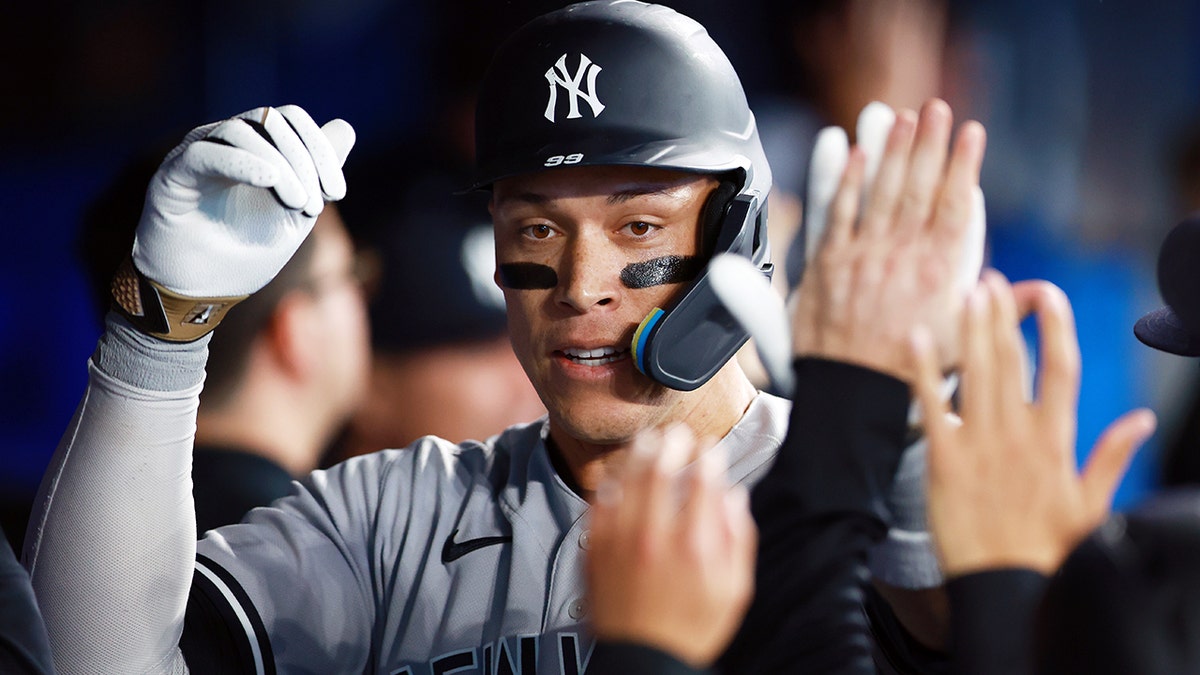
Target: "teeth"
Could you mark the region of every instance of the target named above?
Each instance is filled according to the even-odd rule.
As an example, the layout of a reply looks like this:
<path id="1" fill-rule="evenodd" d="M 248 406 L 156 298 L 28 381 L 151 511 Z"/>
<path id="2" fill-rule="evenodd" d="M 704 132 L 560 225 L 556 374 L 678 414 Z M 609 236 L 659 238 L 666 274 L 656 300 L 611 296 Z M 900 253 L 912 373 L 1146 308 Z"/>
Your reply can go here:
<path id="1" fill-rule="evenodd" d="M 582 349 L 568 348 L 563 350 L 563 353 L 574 362 L 590 366 L 598 366 L 613 362 L 623 358 L 627 350 L 621 350 L 611 347 L 601 347 L 594 349 Z"/>
<path id="2" fill-rule="evenodd" d="M 580 358 L 591 359 L 615 354 L 619 351 L 612 347 L 602 347 L 590 350 L 583 350 L 571 348 L 565 349 L 564 353 L 570 357 L 575 358 Z"/>

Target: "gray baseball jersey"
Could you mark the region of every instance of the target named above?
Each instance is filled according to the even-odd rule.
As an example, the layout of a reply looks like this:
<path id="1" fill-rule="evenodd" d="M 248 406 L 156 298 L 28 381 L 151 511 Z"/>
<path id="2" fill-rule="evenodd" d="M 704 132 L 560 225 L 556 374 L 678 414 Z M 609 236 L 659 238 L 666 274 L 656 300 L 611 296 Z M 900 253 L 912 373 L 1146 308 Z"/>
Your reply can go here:
<path id="1" fill-rule="evenodd" d="M 214 586 L 248 634 L 257 658 L 283 672 L 362 672 L 416 675 L 447 675 L 451 673 L 578 675 L 586 671 L 593 640 L 586 632 L 583 567 L 588 538 L 585 501 L 569 489 L 552 467 L 546 444 L 547 425 L 544 421 L 511 428 L 486 442 L 456 445 L 430 436 L 403 450 L 391 450 L 353 459 L 327 471 L 315 472 L 291 495 L 269 508 L 253 510 L 243 523 L 210 532 L 198 545 L 197 578 Z M 751 485 L 763 475 L 786 433 L 790 402 L 760 393 L 731 432 L 711 451 L 729 454 L 731 480 Z"/>

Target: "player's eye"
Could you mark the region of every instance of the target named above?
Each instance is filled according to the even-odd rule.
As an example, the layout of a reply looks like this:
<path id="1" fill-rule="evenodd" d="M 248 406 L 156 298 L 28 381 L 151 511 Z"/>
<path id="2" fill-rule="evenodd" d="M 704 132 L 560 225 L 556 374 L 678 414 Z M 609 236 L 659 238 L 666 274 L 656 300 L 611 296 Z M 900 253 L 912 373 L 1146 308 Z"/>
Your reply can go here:
<path id="1" fill-rule="evenodd" d="M 553 229 L 548 225 L 543 223 L 527 226 L 521 229 L 524 235 L 531 238 L 541 240 L 547 239 L 553 235 Z"/>
<path id="2" fill-rule="evenodd" d="M 638 221 L 626 224 L 626 227 L 630 233 L 638 237 L 642 237 L 651 233 L 657 226 L 645 222 Z"/>

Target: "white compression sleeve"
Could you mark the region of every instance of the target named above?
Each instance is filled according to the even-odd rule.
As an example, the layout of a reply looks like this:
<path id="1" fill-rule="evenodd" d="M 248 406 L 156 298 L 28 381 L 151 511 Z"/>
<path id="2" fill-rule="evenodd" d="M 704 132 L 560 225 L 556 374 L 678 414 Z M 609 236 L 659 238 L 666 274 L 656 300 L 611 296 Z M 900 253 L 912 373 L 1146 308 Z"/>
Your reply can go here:
<path id="1" fill-rule="evenodd" d="M 197 409 L 207 355 L 207 338 L 191 343 L 170 343 L 143 336 L 114 314 L 109 314 L 106 331 L 89 363 L 89 385 L 44 477 L 27 534 L 24 557 L 46 622 L 56 668 L 61 673 L 186 673 L 178 646 L 195 560 L 195 515 L 191 489 L 191 459 Z"/>

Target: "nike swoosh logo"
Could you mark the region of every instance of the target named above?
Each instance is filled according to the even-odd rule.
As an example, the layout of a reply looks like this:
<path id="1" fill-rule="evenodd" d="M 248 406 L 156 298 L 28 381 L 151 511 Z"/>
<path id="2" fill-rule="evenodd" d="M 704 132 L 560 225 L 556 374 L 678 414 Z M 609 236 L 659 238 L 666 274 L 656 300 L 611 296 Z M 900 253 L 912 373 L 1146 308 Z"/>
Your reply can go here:
<path id="1" fill-rule="evenodd" d="M 512 542 L 512 536 L 496 536 L 484 537 L 458 542 L 453 541 L 458 531 L 457 527 L 446 539 L 442 548 L 441 557 L 443 564 L 447 564 L 462 557 L 471 552 L 489 546 Z"/>

